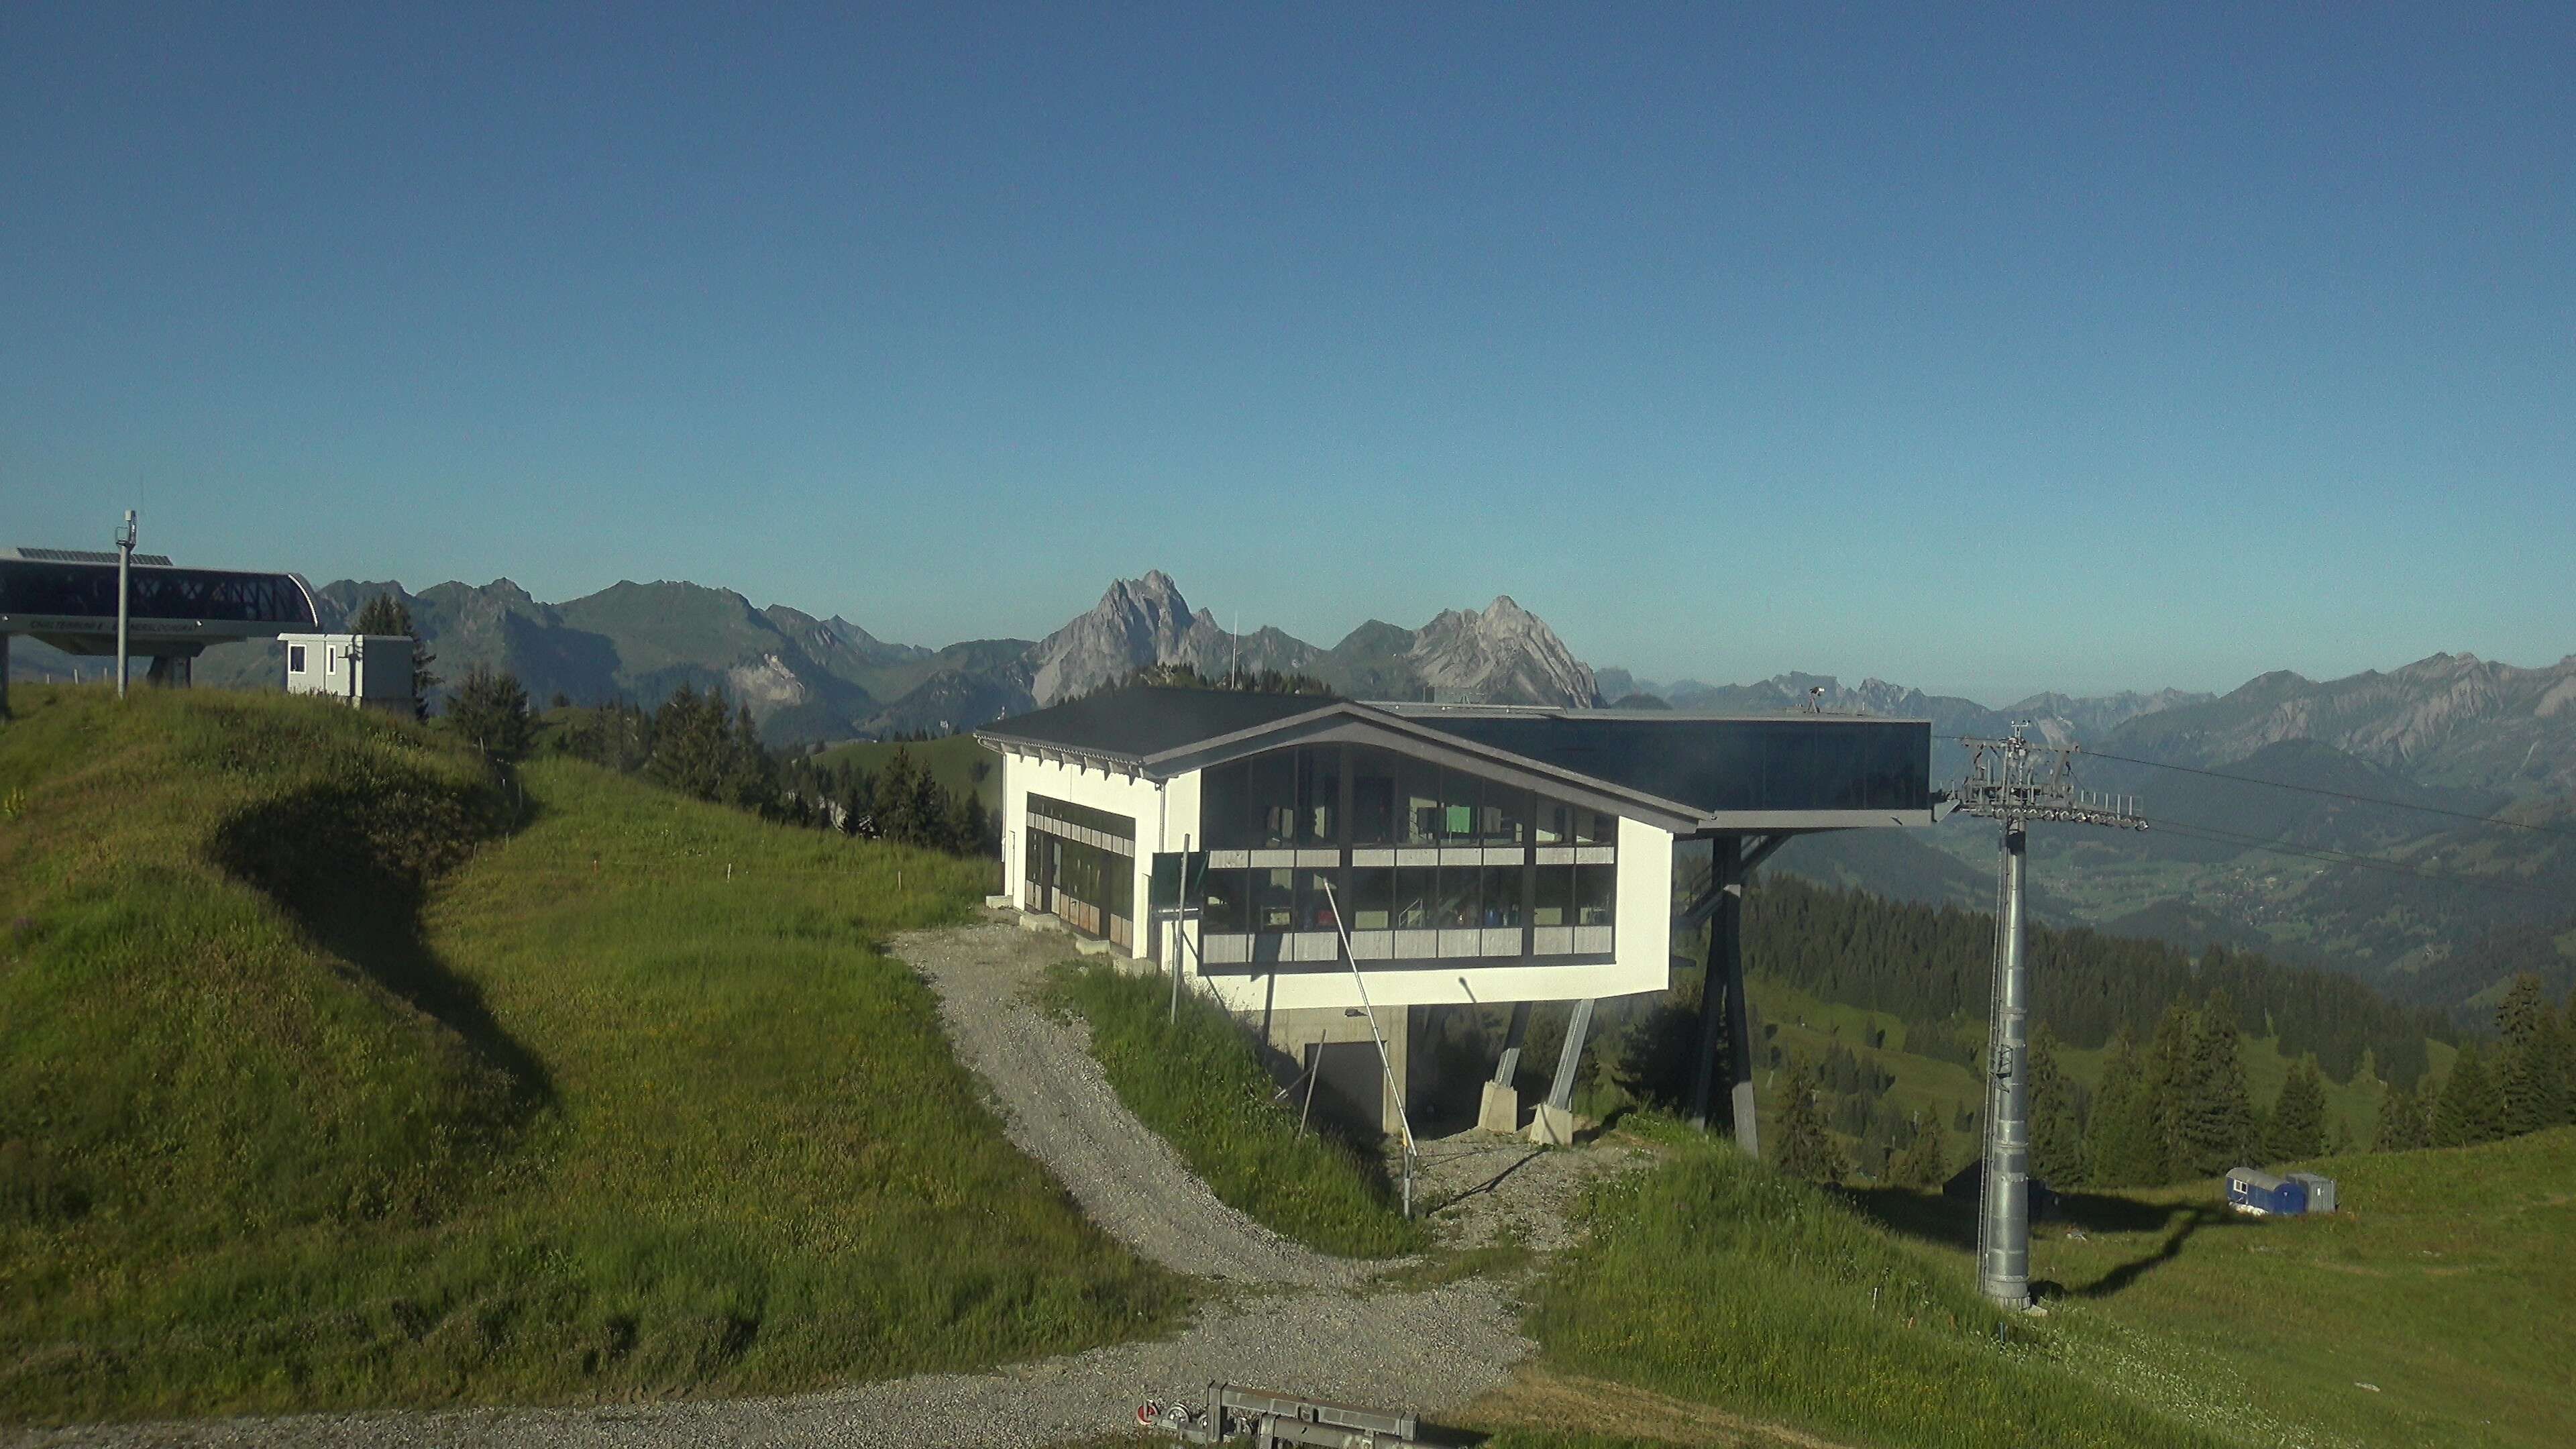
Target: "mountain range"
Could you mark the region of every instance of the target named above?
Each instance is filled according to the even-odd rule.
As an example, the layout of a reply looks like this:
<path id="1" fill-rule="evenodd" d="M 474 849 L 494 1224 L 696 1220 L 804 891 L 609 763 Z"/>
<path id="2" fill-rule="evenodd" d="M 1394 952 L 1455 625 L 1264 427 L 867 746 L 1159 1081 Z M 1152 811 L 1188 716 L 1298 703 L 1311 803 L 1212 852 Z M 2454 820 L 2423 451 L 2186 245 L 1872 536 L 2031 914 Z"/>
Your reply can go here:
<path id="1" fill-rule="evenodd" d="M 1313 676 L 1346 696 L 1765 714 L 1807 709 L 1931 720 L 1936 783 L 1958 778 L 1966 757 L 1958 738 L 2024 730 L 2051 743 L 2079 743 L 2082 784 L 2139 795 L 2157 828 L 2138 834 L 2041 827 L 2032 850 L 2033 911 L 2045 919 L 2197 945 L 2225 940 L 2353 970 L 2416 1000 L 2461 1006 L 2493 990 L 2506 961 L 2576 984 L 2576 731 L 2576 656 L 2528 669 L 2451 653 L 2325 682 L 2275 671 L 2221 695 L 2168 690 L 2084 697 L 2042 692 L 2001 709 L 1886 682 L 1788 672 L 1749 684 L 1663 683 L 1583 663 L 1545 622 L 1506 596 L 1408 628 L 1369 619 L 1326 648 L 1269 627 L 1230 633 L 1157 570 L 1111 584 L 1095 606 L 1039 639 L 978 639 L 936 648 L 886 641 L 857 624 L 686 582 L 627 582 L 563 603 L 540 602 L 506 578 L 478 587 L 450 581 L 414 594 L 396 582 L 338 581 L 319 590 L 325 628 L 342 627 L 370 596 L 399 598 L 450 684 L 475 664 L 515 672 L 536 700 L 656 702 L 681 685 L 724 689 L 780 744 L 963 729 L 1088 691 L 1150 665 L 1189 665 L 1208 675 L 1269 670 Z M 1777 857 L 1778 867 L 1906 899 L 1984 906 L 1992 901 L 1992 826 L 1957 817 L 1928 833 L 1859 832 L 1802 839 Z M 206 684 L 275 687 L 283 672 L 273 641 L 209 649 L 196 676 Z M 66 672 L 75 663 L 21 640 L 12 665 L 21 676 Z"/>

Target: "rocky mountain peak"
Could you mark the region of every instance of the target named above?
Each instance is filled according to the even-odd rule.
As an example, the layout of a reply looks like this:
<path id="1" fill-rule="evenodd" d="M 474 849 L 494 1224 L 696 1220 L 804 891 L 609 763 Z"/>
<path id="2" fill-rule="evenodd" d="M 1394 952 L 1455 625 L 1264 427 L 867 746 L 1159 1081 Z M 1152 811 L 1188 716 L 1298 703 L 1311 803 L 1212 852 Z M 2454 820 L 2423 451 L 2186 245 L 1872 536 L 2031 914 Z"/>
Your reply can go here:
<path id="1" fill-rule="evenodd" d="M 1596 707 L 1602 701 L 1591 669 L 1576 658 L 1549 626 L 1507 596 L 1499 596 L 1485 610 L 1446 610 L 1416 634 L 1407 659 L 1434 697 L 1492 703 L 1521 703 Z"/>
<path id="2" fill-rule="evenodd" d="M 1094 608 L 1043 639 L 1032 652 L 1031 694 L 1040 706 L 1089 690 L 1147 666 L 1177 660 L 1195 619 L 1173 579 L 1155 569 L 1139 580 L 1114 580 Z"/>

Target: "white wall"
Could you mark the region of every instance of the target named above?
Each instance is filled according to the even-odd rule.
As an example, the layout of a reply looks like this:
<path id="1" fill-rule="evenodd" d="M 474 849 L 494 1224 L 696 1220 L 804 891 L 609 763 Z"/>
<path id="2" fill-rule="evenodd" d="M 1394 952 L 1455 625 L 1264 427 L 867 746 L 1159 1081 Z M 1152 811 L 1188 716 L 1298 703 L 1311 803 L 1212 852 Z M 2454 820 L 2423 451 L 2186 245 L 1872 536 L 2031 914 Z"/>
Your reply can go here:
<path id="1" fill-rule="evenodd" d="M 1170 846 L 1166 846 L 1165 804 L 1168 794 L 1176 811 L 1180 808 L 1177 794 L 1148 779 L 1016 754 L 1001 755 L 1005 890 L 1017 902 L 1024 887 L 1028 797 L 1033 793 L 1129 817 L 1136 821 L 1134 898 L 1137 913 L 1134 958 L 1146 957 L 1152 854 L 1167 848 L 1177 849 L 1181 831 L 1196 831 L 1197 788 L 1195 775 L 1188 777 L 1186 820 L 1175 813 Z"/>

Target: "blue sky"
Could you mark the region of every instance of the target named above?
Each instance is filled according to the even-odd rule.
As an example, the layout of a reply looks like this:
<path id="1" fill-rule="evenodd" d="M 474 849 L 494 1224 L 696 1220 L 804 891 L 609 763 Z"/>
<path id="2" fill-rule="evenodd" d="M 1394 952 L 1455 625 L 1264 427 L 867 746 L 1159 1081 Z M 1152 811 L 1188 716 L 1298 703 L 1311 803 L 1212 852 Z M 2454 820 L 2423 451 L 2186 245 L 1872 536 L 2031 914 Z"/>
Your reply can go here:
<path id="1" fill-rule="evenodd" d="M 0 532 L 13 542 L 102 545 L 120 508 L 142 506 L 147 543 L 193 559 L 426 583 L 507 576 L 552 599 L 633 577 L 715 582 L 920 642 L 1044 631 L 1094 601 L 1110 577 L 1166 568 L 1195 602 L 1328 644 L 1370 615 L 1408 624 L 1509 592 L 1595 663 L 1723 681 L 1800 668 L 2004 699 L 2039 688 L 2227 687 L 2276 666 L 2330 676 L 2450 649 L 2539 665 L 2576 643 L 2576 8 L 2313 6 L 2075 14 L 1918 7 L 752 7 L 146 7 L 0 8 Z"/>

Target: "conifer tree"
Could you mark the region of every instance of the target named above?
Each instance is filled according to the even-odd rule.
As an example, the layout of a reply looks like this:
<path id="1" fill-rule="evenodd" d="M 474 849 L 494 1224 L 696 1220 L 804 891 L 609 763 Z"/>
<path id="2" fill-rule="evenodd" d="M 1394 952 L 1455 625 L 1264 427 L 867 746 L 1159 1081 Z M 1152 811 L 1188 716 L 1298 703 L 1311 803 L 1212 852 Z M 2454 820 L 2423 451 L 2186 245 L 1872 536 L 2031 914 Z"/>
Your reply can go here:
<path id="1" fill-rule="evenodd" d="M 1937 1190 L 1946 1183 L 1949 1173 L 1942 1130 L 1935 1114 L 1922 1114 L 1915 1119 L 1913 1136 L 1889 1164 L 1888 1177 L 1895 1185 L 1920 1190 Z"/>
<path id="2" fill-rule="evenodd" d="M 2372 1150 L 2382 1152 L 2410 1151 L 2429 1145 L 2426 1115 L 2416 1097 L 2403 1087 L 2392 1084 L 2382 1096 Z"/>
<path id="3" fill-rule="evenodd" d="M 2504 1106 L 2499 1088 L 2481 1058 L 2475 1043 L 2463 1044 L 2440 1094 L 2431 1117 L 2431 1145 L 2438 1147 L 2470 1146 L 2494 1141 L 2503 1136 Z"/>
<path id="4" fill-rule="evenodd" d="M 2237 1018 L 2223 991 L 2214 992 L 2198 1016 L 2175 1093 L 2174 1170 L 2186 1178 L 2215 1176 L 2259 1152 L 2242 1060 Z"/>
<path id="5" fill-rule="evenodd" d="M 351 622 L 350 632 L 361 635 L 412 637 L 412 691 L 416 717 L 425 721 L 429 716 L 429 693 L 442 681 L 430 668 L 437 657 L 426 648 L 427 641 L 417 635 L 408 606 L 391 594 L 377 594 L 368 599 Z"/>
<path id="6" fill-rule="evenodd" d="M 920 793 L 912 759 L 907 748 L 899 745 L 876 779 L 874 813 L 879 838 L 910 844 L 917 838 L 922 824 L 918 815 Z"/>
<path id="7" fill-rule="evenodd" d="M 1850 1171 L 1840 1149 L 1828 1133 L 1817 1102 L 1818 1088 L 1808 1065 L 1801 1058 L 1794 1063 L 1784 1088 L 1774 1165 L 1783 1173 L 1821 1183 L 1838 1182 Z"/>
<path id="8" fill-rule="evenodd" d="M 2535 974 L 2526 973 L 2516 976 L 2497 1012 L 2499 1043 L 2498 1072 L 2504 1134 L 2519 1135 L 2566 1120 L 2560 1026 Z"/>
<path id="9" fill-rule="evenodd" d="M 2041 1181 L 2062 1189 L 2082 1181 L 2085 1169 L 2083 1140 L 2072 1083 L 2062 1072 L 2056 1058 L 2057 1043 L 2053 1034 L 2043 1025 L 2031 1033 L 2028 1067 L 2031 1150 L 2029 1172 Z"/>
<path id="10" fill-rule="evenodd" d="M 2198 1028 L 2197 1015 L 2184 1000 L 2171 1003 L 2147 1045 L 2141 1064 L 2141 1092 L 2160 1147 L 2161 1174 L 2151 1181 L 2159 1185 L 2186 1173 L 2187 1154 L 2183 1150 L 2181 1132 L 2184 1094 L 2191 1089 L 2193 1048 Z"/>
<path id="11" fill-rule="evenodd" d="M 446 726 L 477 748 L 487 759 L 509 764 L 523 757 L 532 738 L 533 724 L 526 692 L 514 675 L 495 672 L 480 664 L 471 667 L 450 706 Z"/>
<path id="12" fill-rule="evenodd" d="M 2096 1186 L 2153 1186 L 2168 1181 L 2168 1156 L 2143 1059 L 2124 1029 L 2114 1040 L 2094 1108 L 2088 1140 L 2088 1167 L 2083 1181 Z"/>
<path id="13" fill-rule="evenodd" d="M 2321 1077 L 2313 1060 L 2304 1058 L 2293 1066 L 2285 1079 L 2267 1127 L 2265 1159 L 2273 1163 L 2316 1157 L 2323 1150 L 2325 1102 Z"/>

